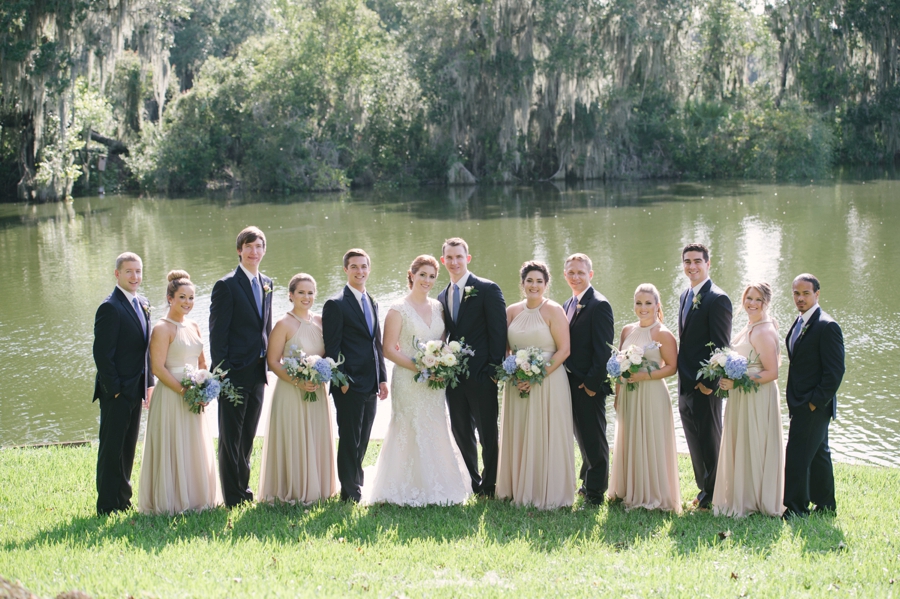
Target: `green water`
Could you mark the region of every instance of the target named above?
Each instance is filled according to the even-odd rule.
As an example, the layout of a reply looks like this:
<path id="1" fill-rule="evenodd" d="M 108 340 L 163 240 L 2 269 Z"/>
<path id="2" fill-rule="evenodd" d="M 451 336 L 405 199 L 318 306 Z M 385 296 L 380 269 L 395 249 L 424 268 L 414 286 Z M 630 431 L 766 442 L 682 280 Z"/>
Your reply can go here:
<path id="1" fill-rule="evenodd" d="M 808 270 L 822 280 L 821 305 L 844 327 L 848 370 L 839 393 L 839 419 L 830 430 L 836 458 L 900 466 L 900 404 L 898 400 L 900 288 L 900 181 L 868 180 L 811 185 L 709 184 L 623 184 L 570 188 L 556 186 L 367 191 L 335 195 L 242 198 L 140 199 L 127 197 L 85 198 L 69 204 L 0 207 L 0 446 L 96 438 L 99 410 L 90 400 L 95 371 L 91 355 L 93 316 L 98 305 L 114 286 L 114 258 L 126 249 L 144 257 L 144 293 L 155 307 L 154 317 L 163 316 L 165 272 L 176 267 L 189 270 L 199 292 L 193 315 L 206 333 L 210 290 L 217 279 L 236 266 L 235 236 L 244 225 L 255 224 L 267 232 L 268 248 L 261 270 L 276 279 L 275 315 L 289 309 L 285 287 L 292 274 L 306 270 L 319 281 L 319 303 L 340 290 L 344 282 L 341 254 L 354 245 L 368 250 L 374 262 L 368 288 L 384 306 L 405 294 L 405 272 L 413 257 L 424 252 L 438 255 L 444 238 L 462 235 L 470 244 L 472 272 L 497 281 L 510 302 L 518 299 L 517 270 L 523 261 L 534 258 L 548 262 L 555 276 L 549 296 L 562 302 L 570 293 L 561 275 L 563 257 L 579 250 L 594 258 L 594 285 L 611 300 L 619 329 L 634 318 L 629 308 L 636 285 L 651 281 L 661 290 L 668 325 L 675 329 L 678 295 L 687 283 L 680 267 L 680 248 L 689 241 L 702 241 L 713 249 L 711 276 L 737 303 L 744 283 L 767 279 L 776 290 L 772 312 L 785 330 L 795 315 L 789 288 L 794 275 Z M 744 324 L 738 311 L 735 332 Z M 442 271 L 439 286 L 449 281 Z"/>

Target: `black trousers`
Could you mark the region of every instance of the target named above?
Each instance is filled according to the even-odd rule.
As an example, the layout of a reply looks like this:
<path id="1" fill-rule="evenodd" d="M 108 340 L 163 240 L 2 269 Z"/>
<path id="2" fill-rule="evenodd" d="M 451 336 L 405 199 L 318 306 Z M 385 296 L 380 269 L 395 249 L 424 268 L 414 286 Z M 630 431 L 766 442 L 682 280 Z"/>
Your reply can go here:
<path id="1" fill-rule="evenodd" d="M 700 390 L 692 390 L 685 394 L 679 394 L 679 408 L 683 429 L 691 458 L 697 486 L 701 490 L 697 496 L 700 507 L 710 507 L 712 500 L 716 479 L 716 473 L 723 426 L 722 419 L 722 399 L 715 396 L 715 392 L 705 396 Z"/>
<path id="2" fill-rule="evenodd" d="M 487 377 L 476 377 L 462 381 L 455 389 L 447 387 L 446 394 L 452 433 L 471 478 L 473 492 L 493 496 L 495 492 L 499 454 L 499 431 L 498 418 L 499 414 L 498 385 Z M 479 475 L 477 445 L 479 440 L 482 448 L 483 471 Z"/>
<path id="3" fill-rule="evenodd" d="M 233 507 L 243 502 L 253 501 L 253 493 L 249 487 L 250 463 L 254 441 L 263 403 L 266 381 L 265 358 L 261 358 L 246 369 L 229 371 L 227 378 L 239 389 L 243 403 L 236 406 L 224 397 L 218 399 L 218 423 L 219 427 L 218 450 L 219 471 L 224 500 L 227 507 Z"/>
<path id="4" fill-rule="evenodd" d="M 362 463 L 365 457 L 377 408 L 377 392 L 358 392 L 351 389 L 345 394 L 338 388 L 331 388 L 335 404 L 339 438 L 337 454 L 337 471 L 341 486 L 341 499 L 359 502 L 361 495 L 360 489 L 364 482 Z"/>
<path id="5" fill-rule="evenodd" d="M 596 396 L 590 397 L 570 373 L 569 375 L 575 436 L 582 456 L 582 465 L 580 475 L 586 496 L 602 500 L 608 488 L 609 470 L 609 446 L 607 438 L 606 395 L 602 389 L 597 391 Z"/>
<path id="6" fill-rule="evenodd" d="M 100 398 L 100 418 L 99 441 L 96 481 L 98 496 L 96 508 L 99 515 L 127 509 L 131 506 L 132 489 L 131 480 L 136 445 L 139 433 L 142 404 L 141 398 L 133 399 L 120 394 L 118 398 Z"/>
<path id="7" fill-rule="evenodd" d="M 831 410 L 819 409 L 812 411 L 807 405 L 790 409 L 790 424 L 785 456 L 785 474 L 784 505 L 788 514 L 803 515 L 808 514 L 810 503 L 816 504 L 817 509 L 835 510 L 836 506 L 833 471 L 830 449 L 828 445 L 828 429 L 831 418 Z"/>

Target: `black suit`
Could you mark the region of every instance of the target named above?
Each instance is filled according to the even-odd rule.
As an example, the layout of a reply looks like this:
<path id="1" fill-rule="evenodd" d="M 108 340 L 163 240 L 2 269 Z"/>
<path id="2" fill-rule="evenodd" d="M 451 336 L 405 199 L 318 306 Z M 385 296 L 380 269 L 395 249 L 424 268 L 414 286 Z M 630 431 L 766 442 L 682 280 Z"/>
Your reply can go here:
<path id="1" fill-rule="evenodd" d="M 464 285 L 473 289 L 466 299 L 464 287 L 460 289 L 461 297 L 457 322 L 453 323 L 449 303 L 449 285 L 437 296 L 444 308 L 444 319 L 449 341 L 463 341 L 475 351 L 469 362 L 469 376 L 455 388 L 447 387 L 446 394 L 452 432 L 471 478 L 473 492 L 493 496 L 495 490 L 499 455 L 498 402 L 498 387 L 491 377 L 496 377 L 496 368 L 504 359 L 507 343 L 506 305 L 502 292 L 494 282 L 479 278 L 470 273 Z M 475 430 L 482 446 L 483 472 L 479 474 Z"/>
<path id="2" fill-rule="evenodd" d="M 377 302 L 370 296 L 372 310 L 373 330 L 371 334 L 359 302 L 349 286 L 345 286 L 342 294 L 330 299 L 324 304 L 322 317 L 325 355 L 337 361 L 342 354 L 345 362 L 338 367 L 350 380 L 347 393 L 343 393 L 340 387 L 332 385 L 331 392 L 335 404 L 339 436 L 337 459 L 338 476 L 341 483 L 341 499 L 358 502 L 360 498 L 360 488 L 364 482 L 362 464 L 365 456 L 376 411 L 378 387 L 386 378 Z"/>
<path id="3" fill-rule="evenodd" d="M 128 509 L 131 504 L 132 489 L 130 480 L 140 424 L 141 407 L 148 385 L 153 384 L 149 361 L 149 304 L 145 298 L 136 296 L 141 308 L 140 317 L 121 290 L 117 286 L 96 311 L 94 330 L 93 356 L 98 371 L 93 396 L 95 401 L 99 399 L 101 412 L 96 484 L 98 493 L 97 511 L 102 514 Z"/>
<path id="4" fill-rule="evenodd" d="M 606 399 L 612 392 L 606 370 L 606 364 L 610 357 L 614 333 L 614 318 L 610 303 L 602 294 L 589 287 L 574 308 L 574 313 L 569 323 L 571 352 L 565 363 L 571 394 L 575 435 L 582 455 L 582 466 L 580 476 L 586 496 L 601 501 L 608 487 L 609 467 L 609 446 L 607 438 Z M 567 315 L 575 300 L 573 296 L 563 305 Z M 579 386 L 583 385 L 597 394 L 591 397 Z"/>
<path id="5" fill-rule="evenodd" d="M 221 368 L 228 371 L 227 378 L 239 389 L 243 403 L 236 406 L 223 397 L 218 401 L 218 420 L 219 428 L 218 451 L 219 469 L 225 505 L 231 507 L 254 498 L 249 486 L 250 464 L 254 440 L 264 398 L 267 368 L 264 356 L 272 326 L 271 301 L 272 280 L 261 274 L 256 275 L 262 294 L 262 316 L 259 312 L 249 278 L 240 266 L 236 270 L 216 282 L 211 297 L 209 324 L 211 367 L 221 364 Z"/>
<path id="6" fill-rule="evenodd" d="M 836 417 L 836 394 L 845 371 L 843 338 L 840 326 L 826 313 L 819 308 L 810 317 L 805 331 L 801 330 L 800 336 L 791 349 L 790 342 L 797 320 L 786 334 L 790 361 L 786 392 L 790 418 L 790 426 L 785 458 L 785 482 L 784 505 L 788 514 L 808 514 L 810 501 L 816 505 L 817 509 L 836 510 L 832 464 L 827 434 L 830 420 Z M 816 407 L 814 411 L 809 408 L 810 403 Z"/>
<path id="7" fill-rule="evenodd" d="M 711 354 L 710 341 L 716 349 L 730 346 L 732 326 L 732 304 L 725 292 L 708 280 L 698 294 L 699 299 L 689 309 L 684 323 L 682 317 L 689 290 L 681 295 L 679 306 L 679 323 L 680 341 L 678 359 L 679 410 L 686 440 L 692 460 L 696 483 L 700 491 L 697 497 L 700 507 L 707 507 L 711 504 L 715 483 L 717 464 L 722 432 L 722 400 L 713 393 L 706 395 L 694 387 L 701 381 L 707 388 L 715 390 L 718 386 L 718 381 L 696 380 L 701 361 L 709 358 Z"/>

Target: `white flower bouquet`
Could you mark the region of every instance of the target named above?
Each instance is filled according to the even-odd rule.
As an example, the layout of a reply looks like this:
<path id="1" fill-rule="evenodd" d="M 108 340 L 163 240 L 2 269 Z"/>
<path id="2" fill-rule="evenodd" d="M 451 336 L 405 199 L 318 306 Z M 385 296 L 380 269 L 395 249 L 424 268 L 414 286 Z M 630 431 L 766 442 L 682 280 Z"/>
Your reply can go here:
<path id="1" fill-rule="evenodd" d="M 418 371 L 414 376 L 415 382 L 427 382 L 429 388 L 437 390 L 444 389 L 448 386 L 455 388 L 458 384 L 460 375 L 468 375 L 468 360 L 474 353 L 470 346 L 466 345 L 463 340 L 446 342 L 439 340 L 431 340 L 424 342 L 414 338 L 413 343 L 417 350 L 413 360 Z"/>
<path id="2" fill-rule="evenodd" d="M 542 383 L 547 374 L 547 367 L 549 363 L 544 357 L 541 349 L 534 347 L 529 347 L 522 349 L 515 349 L 513 353 L 506 357 L 501 365 L 497 367 L 497 380 L 505 384 L 510 383 L 527 382 L 534 386 Z M 521 391 L 519 393 L 520 398 L 528 397 L 530 393 Z"/>

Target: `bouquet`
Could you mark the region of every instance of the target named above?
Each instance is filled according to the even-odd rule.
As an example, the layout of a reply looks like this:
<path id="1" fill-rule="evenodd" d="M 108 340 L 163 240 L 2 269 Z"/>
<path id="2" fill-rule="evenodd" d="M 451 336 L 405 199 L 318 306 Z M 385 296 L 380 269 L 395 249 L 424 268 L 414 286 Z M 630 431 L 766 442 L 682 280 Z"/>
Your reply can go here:
<path id="1" fill-rule="evenodd" d="M 349 384 L 347 375 L 341 372 L 337 367 L 345 361 L 341 354 L 337 362 L 330 358 L 307 354 L 301 350 L 295 345 L 291 345 L 288 356 L 283 359 L 283 365 L 288 375 L 293 379 L 301 383 L 308 382 L 319 384 L 328 382 L 342 387 Z M 317 401 L 317 396 L 315 392 L 305 391 L 302 400 L 309 402 Z"/>
<path id="2" fill-rule="evenodd" d="M 756 391 L 760 385 L 747 374 L 749 359 L 728 348 L 713 348 L 710 359 L 701 363 L 701 367 L 697 374 L 697 381 L 701 378 L 712 380 L 724 377 L 734 381 L 734 387 L 749 392 Z M 717 397 L 728 397 L 728 392 L 716 387 L 715 392 Z M 713 347 L 712 342 L 708 346 Z"/>
<path id="3" fill-rule="evenodd" d="M 512 382 L 513 384 L 524 381 L 529 382 L 532 386 L 540 384 L 547 375 L 547 368 L 548 363 L 544 358 L 542 350 L 534 346 L 522 349 L 517 349 L 511 354 L 505 358 L 501 365 L 497 367 L 497 379 L 502 383 Z M 519 391 L 520 398 L 528 397 L 530 393 Z"/>
<path id="4" fill-rule="evenodd" d="M 437 390 L 444 389 L 449 384 L 451 388 L 455 388 L 458 384 L 459 375 L 469 375 L 468 360 L 474 353 L 470 346 L 466 345 L 463 340 L 446 343 L 439 340 L 432 340 L 424 342 L 414 338 L 413 343 L 417 350 L 413 360 L 418 371 L 414 376 L 415 382 L 427 382 L 429 388 Z"/>
<path id="5" fill-rule="evenodd" d="M 181 384 L 185 389 L 183 398 L 192 413 L 199 414 L 203 412 L 206 405 L 221 395 L 225 397 L 235 405 L 239 405 L 243 403 L 238 389 L 225 377 L 228 371 L 221 370 L 221 363 L 211 371 L 186 364 Z"/>
<path id="6" fill-rule="evenodd" d="M 645 351 L 661 346 L 657 341 L 645 346 L 632 345 L 622 350 L 610 345 L 613 352 L 607 364 L 607 371 L 613 386 L 619 383 L 619 378 L 628 379 L 633 374 L 645 369 L 648 373 L 660 368 L 659 364 L 644 357 Z M 629 391 L 636 390 L 637 383 L 627 382 L 626 386 Z"/>

